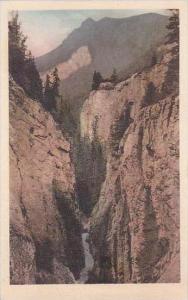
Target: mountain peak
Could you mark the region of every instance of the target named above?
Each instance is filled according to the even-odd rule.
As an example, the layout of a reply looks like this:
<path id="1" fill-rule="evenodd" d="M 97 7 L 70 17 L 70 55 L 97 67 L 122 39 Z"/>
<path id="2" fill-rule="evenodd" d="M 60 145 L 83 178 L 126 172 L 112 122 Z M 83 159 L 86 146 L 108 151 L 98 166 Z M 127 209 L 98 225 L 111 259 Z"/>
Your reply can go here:
<path id="1" fill-rule="evenodd" d="M 82 22 L 82 26 L 85 25 L 83 26 L 88 25 L 86 26 L 90 25 L 93 25 L 95 22 L 95 20 L 94 20 L 90 17 L 86 19 Z"/>

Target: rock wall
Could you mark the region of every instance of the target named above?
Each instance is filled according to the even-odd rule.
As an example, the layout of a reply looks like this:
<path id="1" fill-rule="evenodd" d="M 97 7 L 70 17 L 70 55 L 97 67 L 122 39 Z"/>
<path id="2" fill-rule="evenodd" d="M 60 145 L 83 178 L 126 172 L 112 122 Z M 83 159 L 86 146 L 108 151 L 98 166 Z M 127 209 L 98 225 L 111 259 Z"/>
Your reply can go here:
<path id="1" fill-rule="evenodd" d="M 110 87 L 104 84 L 98 91 L 93 91 L 88 99 L 84 104 L 81 115 L 81 138 L 87 140 L 91 144 L 96 142 L 101 145 L 103 155 L 106 161 L 106 168 L 105 177 L 101 185 L 99 199 L 92 212 L 90 224 L 90 238 L 95 264 L 90 281 L 103 283 L 154 282 L 179 282 L 180 278 L 179 263 L 179 148 L 179 117 L 178 78 L 179 74 L 178 61 L 178 55 L 173 52 L 174 45 L 167 45 L 162 47 L 162 57 L 161 61 L 124 81 Z"/>
<path id="2" fill-rule="evenodd" d="M 99 198 L 102 183 L 105 179 L 106 169 L 106 160 L 103 149 L 103 145 L 96 139 L 94 141 L 90 141 L 87 137 L 83 138 L 79 136 L 79 138 L 74 140 L 74 159 L 76 175 L 76 186 L 79 202 L 80 209 L 83 211 L 86 216 L 90 216 L 92 210 L 94 206 L 97 202 Z"/>
<path id="3" fill-rule="evenodd" d="M 11 284 L 58 283 L 74 283 L 79 274 L 84 264 L 83 252 L 81 238 L 81 232 L 80 217 L 75 197 L 75 178 L 74 169 L 70 157 L 70 144 L 62 135 L 50 114 L 44 111 L 41 105 L 37 102 L 27 98 L 23 90 L 10 79 L 10 278 Z"/>
<path id="4" fill-rule="evenodd" d="M 154 49 L 163 42 L 167 33 L 166 26 L 168 22 L 168 17 L 163 15 L 151 13 L 141 15 L 133 16 L 126 18 L 103 18 L 97 21 L 92 20 L 91 18 L 87 19 L 66 38 L 61 45 L 42 56 L 35 59 L 40 74 L 44 78 L 46 72 L 51 74 L 51 70 L 57 67 L 61 81 L 60 88 L 60 92 L 68 105 L 69 109 L 68 113 L 63 116 L 63 126 L 71 136 L 75 136 L 79 119 L 81 108 L 91 89 L 93 74 L 95 70 L 99 71 L 104 78 L 110 77 L 115 67 L 119 77 L 124 78 L 129 74 L 135 72 L 144 66 L 149 65 L 154 54 Z M 64 106 L 63 111 L 65 106 L 62 102 L 59 106 Z"/>

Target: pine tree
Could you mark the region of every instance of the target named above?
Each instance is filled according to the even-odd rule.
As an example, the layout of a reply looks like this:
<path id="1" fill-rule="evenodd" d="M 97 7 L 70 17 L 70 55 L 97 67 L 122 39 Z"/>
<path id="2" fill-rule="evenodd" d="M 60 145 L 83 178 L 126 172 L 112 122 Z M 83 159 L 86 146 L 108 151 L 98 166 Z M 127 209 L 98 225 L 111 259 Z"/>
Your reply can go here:
<path id="1" fill-rule="evenodd" d="M 52 96 L 51 83 L 50 76 L 48 73 L 46 76 L 46 80 L 44 90 L 44 105 L 46 109 L 50 111 L 52 108 L 53 101 Z"/>
<path id="2" fill-rule="evenodd" d="M 92 86 L 92 90 L 97 90 L 100 84 L 103 80 L 102 76 L 101 76 L 100 72 L 98 72 L 94 71 L 93 79 Z"/>
<path id="3" fill-rule="evenodd" d="M 53 111 L 54 109 L 56 113 L 57 112 L 58 106 L 58 102 L 60 99 L 59 89 L 60 83 L 60 79 L 58 74 L 58 70 L 59 69 L 55 68 L 52 74 L 52 88 L 51 86 L 52 91 L 53 103 Z"/>
<path id="4" fill-rule="evenodd" d="M 59 96 L 59 91 L 60 81 L 58 73 L 58 69 L 56 67 L 52 73 L 52 93 L 54 97 L 54 98 Z"/>
<path id="5" fill-rule="evenodd" d="M 17 13 L 12 13 L 12 18 L 9 22 L 8 24 L 9 30 L 9 71 L 13 77 L 16 82 L 21 85 L 22 83 L 22 75 L 24 72 L 25 53 L 26 51 L 26 44 L 25 44 L 27 37 L 23 36 L 23 32 L 22 34 L 20 27 L 20 24 L 18 20 L 18 13 L 16 12 Z"/>
<path id="6" fill-rule="evenodd" d="M 51 74 L 51 77 L 48 73 L 46 77 L 46 78 L 44 94 L 44 105 L 46 108 L 48 110 L 52 112 L 52 111 L 57 110 L 57 105 L 60 98 L 61 97 L 59 93 L 60 79 L 58 74 L 58 70 L 56 67 Z"/>
<path id="7" fill-rule="evenodd" d="M 92 90 L 95 90 L 96 88 L 96 71 L 94 71 L 92 85 Z"/>
<path id="8" fill-rule="evenodd" d="M 167 35 L 167 43 L 171 43 L 176 42 L 178 45 L 179 41 L 179 10 L 177 9 L 171 9 L 171 16 L 169 18 L 169 25 L 168 23 L 167 28 L 169 31 Z"/>
<path id="9" fill-rule="evenodd" d="M 31 53 L 31 52 L 27 50 L 26 42 L 27 38 L 21 31 L 21 25 L 18 19 L 18 12 L 12 14 L 12 19 L 10 20 L 8 25 L 9 29 L 9 71 L 16 83 L 20 85 L 31 98 L 42 101 L 43 95 L 42 86 L 42 82 L 35 64 L 34 58 Z"/>
<path id="10" fill-rule="evenodd" d="M 169 18 L 169 24 L 167 25 L 168 33 L 166 37 L 166 44 L 172 44 L 170 48 L 170 50 L 172 54 L 172 58 L 168 63 L 168 70 L 166 75 L 166 79 L 164 82 L 162 90 L 165 95 L 169 95 L 172 91 L 176 91 L 177 95 L 179 92 L 179 10 L 177 9 L 172 9 L 170 10 L 171 14 Z"/>
<path id="11" fill-rule="evenodd" d="M 27 81 L 27 86 L 25 86 L 25 89 L 28 94 L 31 98 L 40 100 L 42 103 L 43 98 L 43 94 L 42 92 L 43 88 L 42 85 L 42 81 L 40 77 L 37 69 L 35 63 L 34 58 L 31 53 L 30 50 L 29 52 L 25 59 L 25 74 Z"/>

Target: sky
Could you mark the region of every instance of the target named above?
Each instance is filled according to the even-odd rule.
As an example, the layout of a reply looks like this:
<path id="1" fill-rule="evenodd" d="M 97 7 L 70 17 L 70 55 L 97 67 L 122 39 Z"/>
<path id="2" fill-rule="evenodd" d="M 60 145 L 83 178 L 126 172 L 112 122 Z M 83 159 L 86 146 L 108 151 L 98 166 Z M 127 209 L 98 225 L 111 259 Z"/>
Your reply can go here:
<path id="1" fill-rule="evenodd" d="M 145 13 L 154 12 L 162 14 L 167 14 L 166 10 L 115 10 L 111 10 L 57 10 L 50 11 L 46 10 L 40 11 L 22 11 L 18 12 L 21 23 L 21 27 L 24 34 L 28 36 L 27 42 L 28 48 L 32 53 L 36 57 L 42 55 L 46 53 L 60 45 L 63 41 L 74 29 L 79 27 L 83 21 L 89 17 L 95 20 L 98 20 L 104 17 L 122 18 Z"/>

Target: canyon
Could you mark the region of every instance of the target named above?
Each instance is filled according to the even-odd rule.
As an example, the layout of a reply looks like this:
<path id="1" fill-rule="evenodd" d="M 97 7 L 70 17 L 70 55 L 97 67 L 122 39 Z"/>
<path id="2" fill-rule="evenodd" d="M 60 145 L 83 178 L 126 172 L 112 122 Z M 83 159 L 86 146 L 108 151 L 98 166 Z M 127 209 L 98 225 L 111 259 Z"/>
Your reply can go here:
<path id="1" fill-rule="evenodd" d="M 35 59 L 38 70 L 44 80 L 47 73 L 49 74 L 56 66 L 59 70 L 60 84 L 60 93 L 65 100 L 71 111 L 63 118 L 68 118 L 68 122 L 63 122 L 63 127 L 71 136 L 76 134 L 79 124 L 80 113 L 83 105 L 91 89 L 93 74 L 95 70 L 100 72 L 104 78 L 109 78 L 115 68 L 119 76 L 122 80 L 150 64 L 158 46 L 164 43 L 167 32 L 166 26 L 168 23 L 168 16 L 155 13 L 147 13 L 136 16 L 132 16 L 127 18 L 103 18 L 97 21 L 90 18 L 86 19 L 79 28 L 76 28 L 57 48 L 46 54 Z"/>
<path id="2" fill-rule="evenodd" d="M 178 130 L 179 110 L 177 57 L 172 54 L 170 47 L 164 47 L 164 56 L 160 63 L 140 73 L 135 74 L 127 80 L 116 85 L 110 90 L 105 88 L 105 83 L 101 89 L 91 93 L 89 98 L 84 104 L 81 116 L 81 139 L 87 140 L 87 145 L 100 144 L 102 155 L 105 159 L 105 166 L 102 180 L 96 185 L 100 187 L 97 201 L 92 205 L 90 221 L 90 232 L 91 248 L 95 263 L 91 276 L 91 281 L 105 283 L 172 282 L 179 282 L 180 278 L 179 261 L 179 174 L 179 135 Z M 89 187 L 90 199 L 96 191 L 92 181 L 95 175 L 90 179 L 86 170 L 90 169 L 90 175 L 100 166 L 95 151 L 89 168 L 85 162 L 85 185 Z M 174 66 L 174 78 L 169 78 L 169 69 Z"/>
<path id="3" fill-rule="evenodd" d="M 74 119 L 77 129 L 67 131 L 67 127 L 72 126 L 70 120 L 66 124 L 63 119 L 60 125 L 43 107 L 36 99 L 29 98 L 21 87 L 17 85 L 10 75 L 9 88 L 10 110 L 9 116 L 10 122 L 10 276 L 11 284 L 41 284 L 64 283 L 72 284 L 89 283 L 165 283 L 180 282 L 180 272 L 179 165 L 179 56 L 176 43 L 162 43 L 155 48 L 156 59 L 140 65 L 132 69 L 116 82 L 102 82 L 97 89 L 89 92 L 79 103 L 80 89 L 77 90 L 79 111 Z M 58 55 L 50 54 L 49 64 L 44 68 L 46 56 L 41 59 L 42 73 L 52 69 L 52 58 L 56 58 L 55 63 L 67 71 L 61 75 L 65 82 L 76 75 L 79 70 L 83 70 L 91 64 L 92 56 L 87 44 L 78 46 L 78 51 L 63 61 L 59 61 L 59 50 L 54 51 Z M 83 25 L 85 33 L 93 24 L 93 20 L 87 20 Z M 86 55 L 85 65 L 81 58 Z M 108 24 L 110 20 L 102 20 Z M 79 59 L 80 65 L 76 64 Z"/>

